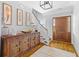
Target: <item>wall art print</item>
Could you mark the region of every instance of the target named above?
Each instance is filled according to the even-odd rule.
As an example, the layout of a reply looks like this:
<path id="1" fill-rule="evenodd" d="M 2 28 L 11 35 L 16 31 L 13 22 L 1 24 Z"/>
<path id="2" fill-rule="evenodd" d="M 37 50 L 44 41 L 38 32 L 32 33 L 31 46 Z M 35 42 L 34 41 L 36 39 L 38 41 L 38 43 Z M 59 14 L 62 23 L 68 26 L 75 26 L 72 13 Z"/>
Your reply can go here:
<path id="1" fill-rule="evenodd" d="M 4 24 L 9 25 L 12 23 L 12 6 L 8 4 L 3 3 L 3 18 L 4 22 L 3 20 Z"/>
<path id="2" fill-rule="evenodd" d="M 17 25 L 23 25 L 23 11 L 19 9 L 17 9 Z"/>

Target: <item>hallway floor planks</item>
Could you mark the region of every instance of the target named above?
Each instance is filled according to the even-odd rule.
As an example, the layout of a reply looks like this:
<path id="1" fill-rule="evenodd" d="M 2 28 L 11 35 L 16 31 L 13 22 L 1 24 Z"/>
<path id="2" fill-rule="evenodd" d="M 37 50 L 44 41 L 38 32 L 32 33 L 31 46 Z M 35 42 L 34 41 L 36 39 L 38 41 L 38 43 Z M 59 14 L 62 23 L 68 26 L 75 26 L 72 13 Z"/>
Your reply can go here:
<path id="1" fill-rule="evenodd" d="M 68 51 L 74 53 L 75 53 L 75 50 L 72 44 L 66 42 L 58 41 L 53 40 L 53 41 L 50 42 L 49 46 L 52 47 L 58 48 L 63 50 Z"/>

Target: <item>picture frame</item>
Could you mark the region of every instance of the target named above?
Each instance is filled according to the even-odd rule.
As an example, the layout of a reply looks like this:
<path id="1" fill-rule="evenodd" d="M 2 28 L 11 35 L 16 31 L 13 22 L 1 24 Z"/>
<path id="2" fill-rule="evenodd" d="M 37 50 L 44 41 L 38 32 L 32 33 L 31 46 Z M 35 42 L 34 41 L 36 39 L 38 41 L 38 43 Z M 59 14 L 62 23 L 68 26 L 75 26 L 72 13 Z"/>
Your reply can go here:
<path id="1" fill-rule="evenodd" d="M 7 25 L 11 25 L 12 23 L 12 6 L 8 4 L 4 3 L 3 4 L 3 23 Z"/>
<path id="2" fill-rule="evenodd" d="M 23 25 L 23 10 L 17 9 L 17 25 Z"/>
<path id="3" fill-rule="evenodd" d="M 26 18 L 25 23 L 26 25 L 30 25 L 29 22 L 30 16 L 28 11 L 26 14 Z"/>
<path id="4" fill-rule="evenodd" d="M 27 12 L 27 25 L 30 25 L 30 14 L 31 13 Z"/>
<path id="5" fill-rule="evenodd" d="M 25 12 L 25 24 L 26 26 L 28 21 L 27 18 L 27 12 Z"/>

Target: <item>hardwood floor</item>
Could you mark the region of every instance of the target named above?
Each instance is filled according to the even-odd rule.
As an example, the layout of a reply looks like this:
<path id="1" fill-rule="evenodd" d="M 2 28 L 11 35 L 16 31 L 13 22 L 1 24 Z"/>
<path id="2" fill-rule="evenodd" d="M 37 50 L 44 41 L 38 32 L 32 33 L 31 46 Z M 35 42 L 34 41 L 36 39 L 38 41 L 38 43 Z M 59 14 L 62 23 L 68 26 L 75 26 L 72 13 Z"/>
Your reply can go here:
<path id="1" fill-rule="evenodd" d="M 31 55 L 44 45 L 45 44 L 40 43 L 40 44 L 36 46 L 30 50 L 26 51 L 23 53 L 18 56 L 20 57 L 29 57 Z"/>
<path id="2" fill-rule="evenodd" d="M 53 40 L 53 41 L 50 42 L 49 46 L 52 47 L 58 48 L 63 50 L 68 51 L 74 53 L 75 53 L 75 50 L 72 44 L 66 42 L 58 41 Z"/>
<path id="3" fill-rule="evenodd" d="M 53 48 L 53 47 L 67 51 L 74 53 L 75 53 L 75 50 L 72 44 L 66 43 L 67 42 L 57 41 L 54 40 L 50 42 L 49 46 Z M 26 51 L 23 53 L 18 56 L 20 57 L 29 57 L 35 52 L 43 46 L 45 45 L 41 43 L 40 44 L 33 48 L 33 49 Z"/>

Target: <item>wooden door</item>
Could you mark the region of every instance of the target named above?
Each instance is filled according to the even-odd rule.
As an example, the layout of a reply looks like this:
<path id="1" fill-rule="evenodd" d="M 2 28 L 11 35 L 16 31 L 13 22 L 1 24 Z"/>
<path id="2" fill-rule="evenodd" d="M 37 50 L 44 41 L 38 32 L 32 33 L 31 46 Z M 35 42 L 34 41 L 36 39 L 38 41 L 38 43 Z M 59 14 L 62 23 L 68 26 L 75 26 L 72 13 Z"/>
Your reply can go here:
<path id="1" fill-rule="evenodd" d="M 61 17 L 54 17 L 53 21 L 54 19 L 54 28 L 53 26 L 54 29 L 53 34 L 54 40 L 67 42 L 71 43 L 70 34 L 70 32 L 67 32 L 70 30 L 68 28 L 70 27 L 70 23 L 68 21 L 69 19 L 70 21 L 69 16 L 65 16 Z"/>

